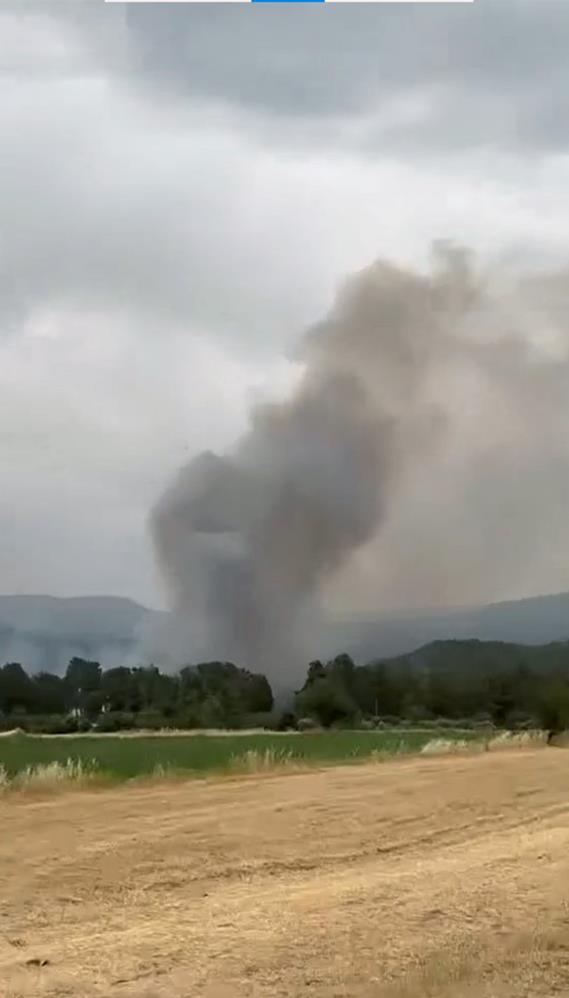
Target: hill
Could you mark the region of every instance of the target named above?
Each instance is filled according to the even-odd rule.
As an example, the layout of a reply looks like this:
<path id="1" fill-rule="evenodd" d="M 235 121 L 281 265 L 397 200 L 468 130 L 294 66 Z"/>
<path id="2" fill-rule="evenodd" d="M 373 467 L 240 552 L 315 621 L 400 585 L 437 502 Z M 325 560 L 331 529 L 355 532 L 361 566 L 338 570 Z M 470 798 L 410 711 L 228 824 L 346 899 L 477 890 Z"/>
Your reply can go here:
<path id="1" fill-rule="evenodd" d="M 0 595 L 0 662 L 19 661 L 32 670 L 47 669 L 61 672 L 72 656 L 98 659 L 103 665 L 132 664 L 144 659 L 141 642 L 142 635 L 155 626 L 162 631 L 169 615 L 124 598 L 108 596 L 64 598 L 42 595 L 34 596 Z M 348 619 L 331 621 L 324 636 L 321 654 L 329 658 L 342 649 L 359 662 L 405 653 L 439 639 L 461 639 L 476 638 L 487 641 L 507 641 L 522 644 L 541 644 L 569 639 L 569 592 L 472 608 L 425 612 L 405 615 L 378 615 L 373 619 Z"/>
<path id="2" fill-rule="evenodd" d="M 442 718 L 495 725 L 508 728 L 539 727 L 555 732 L 569 728 L 569 642 L 554 642 L 542 645 L 530 645 L 473 639 L 432 642 L 408 654 L 387 658 L 377 658 L 366 665 L 356 666 L 349 655 L 343 652 L 326 663 L 316 659 L 310 664 L 305 683 L 295 696 L 298 716 L 316 719 L 325 726 L 335 723 L 351 723 L 359 715 L 380 717 L 382 721 L 396 722 L 401 719 L 432 723 Z"/>
<path id="3" fill-rule="evenodd" d="M 332 655 L 341 647 L 357 661 L 368 661 L 373 658 L 398 655 L 440 639 L 464 639 L 475 638 L 486 641 L 502 641 L 532 645 L 569 639 L 569 592 L 514 601 L 500 602 L 479 607 L 419 612 L 407 615 L 382 615 L 369 619 L 334 621 L 326 641 L 326 652 Z"/>
<path id="4" fill-rule="evenodd" d="M 483 672 L 494 674 L 522 669 L 531 671 L 536 674 L 554 670 L 561 664 L 565 670 L 569 663 L 569 641 L 556 641 L 541 645 L 531 645 L 501 641 L 486 641 L 475 638 L 437 640 L 420 647 L 409 653 L 391 657 L 377 659 L 369 663 L 369 667 L 380 665 L 394 671 L 408 669 L 417 674 L 434 672 L 438 674 L 463 672 L 470 675 Z"/>
<path id="5" fill-rule="evenodd" d="M 36 596 L 0 595 L 0 661 L 20 661 L 33 671 L 43 669 L 61 672 L 73 655 L 96 659 L 107 665 L 123 664 L 129 661 L 136 652 L 142 630 L 153 618 L 162 615 L 129 599 L 108 596 L 64 598 L 40 595 Z"/>

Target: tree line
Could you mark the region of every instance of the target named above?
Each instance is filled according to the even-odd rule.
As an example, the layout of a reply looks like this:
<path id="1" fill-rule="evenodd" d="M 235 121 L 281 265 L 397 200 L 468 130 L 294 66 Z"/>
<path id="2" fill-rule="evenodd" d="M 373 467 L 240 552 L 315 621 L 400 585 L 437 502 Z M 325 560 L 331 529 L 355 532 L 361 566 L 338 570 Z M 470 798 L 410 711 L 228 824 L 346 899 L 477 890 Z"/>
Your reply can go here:
<path id="1" fill-rule="evenodd" d="M 132 727 L 148 728 L 176 727 L 183 728 L 236 727 L 253 716 L 271 713 L 273 702 L 271 687 L 265 676 L 253 673 L 226 662 L 208 662 L 185 667 L 175 674 L 162 673 L 156 666 L 131 668 L 119 667 L 103 670 L 98 662 L 72 658 L 63 677 L 44 672 L 29 676 L 20 663 L 7 663 L 0 671 L 0 719 L 4 728 L 17 726 L 30 730 L 51 732 L 95 729 L 109 731 Z"/>
<path id="2" fill-rule="evenodd" d="M 253 673 L 227 662 L 207 662 L 183 667 L 177 674 L 164 674 L 156 666 L 102 669 L 98 662 L 72 658 L 63 677 L 47 672 L 29 675 L 20 663 L 9 663 L 0 669 L 0 726 L 40 731 L 113 730 L 124 728 L 202 728 L 262 726 L 274 728 L 344 725 L 375 726 L 405 724 L 432 725 L 447 722 L 457 725 L 491 725 L 510 728 L 541 727 L 554 731 L 569 729 L 569 641 L 533 646 L 472 640 L 434 642 L 407 655 L 356 666 L 350 656 L 344 653 L 327 662 L 311 661 L 303 685 L 294 695 L 286 711 L 275 711 L 271 687 L 265 675 Z"/>
<path id="3" fill-rule="evenodd" d="M 569 729 L 569 642 L 557 642 L 542 646 L 525 646 L 501 642 L 467 641 L 454 640 L 433 642 L 408 655 L 374 662 L 357 668 L 348 655 L 340 655 L 326 664 L 316 661 L 310 664 L 305 683 L 296 698 L 297 710 L 304 715 L 318 717 L 321 723 L 329 725 L 357 715 L 376 718 L 388 723 L 403 719 L 418 723 L 434 722 L 441 719 L 470 724 L 492 724 L 498 727 L 516 728 L 537 726 L 554 731 Z"/>

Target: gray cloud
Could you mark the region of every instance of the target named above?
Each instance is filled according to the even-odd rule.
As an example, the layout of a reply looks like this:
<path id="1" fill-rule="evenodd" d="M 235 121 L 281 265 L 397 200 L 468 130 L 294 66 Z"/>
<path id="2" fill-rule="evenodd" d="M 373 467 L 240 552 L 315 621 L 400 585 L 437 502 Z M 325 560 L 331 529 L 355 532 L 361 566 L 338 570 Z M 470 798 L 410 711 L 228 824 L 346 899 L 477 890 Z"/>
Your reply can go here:
<path id="1" fill-rule="evenodd" d="M 21 22 L 42 31 L 44 42 L 59 24 L 67 39 L 67 59 L 46 47 L 45 69 L 53 62 L 68 73 L 104 67 L 119 83 L 140 93 L 143 98 L 187 107 L 192 102 L 218 103 L 251 115 L 250 127 L 266 129 L 275 117 L 279 123 L 272 138 L 298 144 L 312 141 L 365 149 L 370 154 L 402 152 L 430 155 L 483 147 L 541 152 L 566 148 L 569 75 L 566 58 L 569 12 L 563 0 L 478 0 L 474 5 L 332 5 L 328 8 L 191 4 L 102 5 L 97 1 L 46 3 L 30 0 Z M 37 61 L 29 59 L 26 72 L 36 72 Z M 15 21 L 15 6 L 11 4 L 4 7 Z"/>
<path id="2" fill-rule="evenodd" d="M 563 0 L 510 0 L 500 3 L 481 0 L 471 6 L 371 5 L 291 8 L 227 6 L 223 8 L 172 5 L 165 11 L 151 4 L 127 9 L 128 61 L 141 86 L 180 99 L 212 98 L 291 121 L 302 118 L 335 120 L 335 140 L 354 143 L 354 133 L 346 119 L 357 115 L 368 121 L 366 146 L 383 150 L 404 149 L 429 152 L 488 145 L 505 148 L 547 149 L 563 147 L 567 140 L 566 118 L 569 75 L 566 58 L 569 12 Z M 409 120 L 409 102 L 419 108 Z"/>
<path id="3" fill-rule="evenodd" d="M 207 324 L 230 342 L 234 325 L 246 326 L 257 345 L 266 342 L 267 327 L 283 341 L 323 306 L 325 298 L 299 263 L 297 237 L 318 267 L 319 239 L 306 243 L 304 207 L 295 189 L 283 189 L 293 148 L 299 157 L 329 157 L 331 173 L 344 167 L 332 150 L 338 145 L 360 151 L 360 161 L 372 164 L 383 153 L 413 162 L 418 152 L 456 155 L 471 146 L 499 149 L 518 144 L 563 148 L 565 85 L 564 29 L 569 19 L 563 3 L 532 4 L 514 0 L 504 4 L 445 7 L 334 6 L 329 9 L 190 5 L 104 5 L 98 2 L 31 3 L 1 5 L 0 71 L 9 82 L 0 111 L 5 150 L 1 193 L 0 276 L 4 329 L 16 328 L 26 314 L 43 301 L 78 304 L 158 315 L 171 324 Z M 262 285 L 242 280 L 241 265 L 247 257 L 253 270 L 266 272 Z M 284 303 L 282 269 L 299 290 L 295 302 Z M 521 163 L 493 166 L 510 183 Z M 334 264 L 334 279 L 351 266 L 348 254 Z M 271 218 L 278 195 L 288 208 Z M 245 200 L 251 184 L 255 189 L 254 207 Z M 269 227 L 280 232 L 277 241 L 265 237 Z M 332 293 L 329 275 L 324 293 Z"/>

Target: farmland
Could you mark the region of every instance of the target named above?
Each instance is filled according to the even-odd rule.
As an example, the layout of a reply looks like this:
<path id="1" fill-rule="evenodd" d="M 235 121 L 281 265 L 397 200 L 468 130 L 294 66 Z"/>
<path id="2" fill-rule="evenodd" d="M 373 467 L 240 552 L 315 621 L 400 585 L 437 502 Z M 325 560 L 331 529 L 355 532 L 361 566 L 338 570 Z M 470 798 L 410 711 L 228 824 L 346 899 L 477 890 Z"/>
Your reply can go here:
<path id="1" fill-rule="evenodd" d="M 163 772 L 200 775 L 239 768 L 241 761 L 245 764 L 266 760 L 275 764 L 323 765 L 417 752 L 433 738 L 472 740 L 477 737 L 474 733 L 450 729 L 402 730 L 384 731 L 333 731 L 296 734 L 246 733 L 211 735 L 206 734 L 131 737 L 111 736 L 82 736 L 40 737 L 17 735 L 0 738 L 0 763 L 9 779 L 30 767 L 46 766 L 55 763 L 79 762 L 85 769 L 115 781 L 122 781 Z"/>
<path id="2" fill-rule="evenodd" d="M 569 803 L 567 793 L 568 753 L 560 748 L 532 749 L 431 758 L 408 755 L 396 761 L 221 780 L 139 783 L 42 798 L 27 795 L 0 797 L 0 978 L 4 998 L 328 998 L 541 998 L 569 994 Z"/>

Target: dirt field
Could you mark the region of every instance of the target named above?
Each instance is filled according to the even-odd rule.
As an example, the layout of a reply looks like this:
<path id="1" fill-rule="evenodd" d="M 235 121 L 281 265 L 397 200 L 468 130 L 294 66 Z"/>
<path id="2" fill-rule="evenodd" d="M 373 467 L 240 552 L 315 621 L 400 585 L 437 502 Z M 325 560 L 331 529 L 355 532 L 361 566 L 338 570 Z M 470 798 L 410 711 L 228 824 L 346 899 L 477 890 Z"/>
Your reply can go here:
<path id="1" fill-rule="evenodd" d="M 370 998 L 374 996 L 569 996 L 569 751 L 551 748 L 454 758 L 416 759 L 292 774 L 65 794 L 48 800 L 6 800 L 0 804 L 0 995 L 153 998 L 280 998 L 303 995 L 319 998 Z M 41 968 L 27 961 L 50 961 Z"/>

